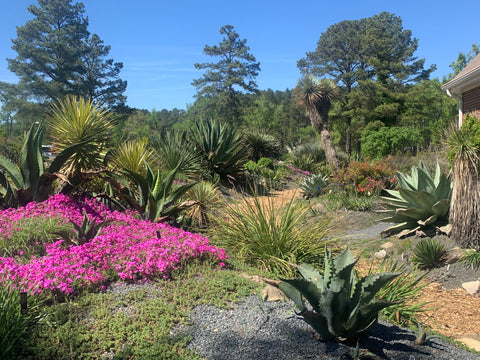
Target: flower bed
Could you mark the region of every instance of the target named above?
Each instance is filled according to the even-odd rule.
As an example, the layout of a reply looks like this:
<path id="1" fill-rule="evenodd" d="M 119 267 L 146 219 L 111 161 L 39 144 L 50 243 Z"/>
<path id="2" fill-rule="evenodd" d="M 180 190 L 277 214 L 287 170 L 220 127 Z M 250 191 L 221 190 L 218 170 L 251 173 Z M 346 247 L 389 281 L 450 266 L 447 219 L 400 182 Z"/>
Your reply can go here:
<path id="1" fill-rule="evenodd" d="M 224 250 L 211 245 L 206 237 L 181 230 L 162 223 L 155 223 L 135 218 L 136 213 L 111 211 L 105 206 L 97 201 L 90 199 L 75 201 L 65 195 L 56 195 L 41 203 L 30 203 L 25 208 L 11 209 L 0 212 L 0 236 L 8 238 L 13 231 L 23 231 L 15 226 L 19 219 L 49 217 L 58 218 L 66 223 L 71 220 L 81 225 L 85 210 L 90 219 L 99 221 L 112 220 L 111 224 L 103 229 L 98 236 L 89 242 L 79 246 L 74 245 L 66 246 L 62 239 L 46 245 L 46 256 L 33 256 L 24 264 L 14 257 L 0 257 L 0 280 L 5 276 L 15 281 L 25 290 L 40 292 L 47 289 L 69 295 L 82 288 L 103 286 L 106 282 L 121 279 L 129 281 L 146 280 L 161 277 L 167 277 L 171 270 L 177 268 L 182 261 L 207 256 L 219 261 L 219 265 L 223 266 L 222 260 L 228 257 Z"/>

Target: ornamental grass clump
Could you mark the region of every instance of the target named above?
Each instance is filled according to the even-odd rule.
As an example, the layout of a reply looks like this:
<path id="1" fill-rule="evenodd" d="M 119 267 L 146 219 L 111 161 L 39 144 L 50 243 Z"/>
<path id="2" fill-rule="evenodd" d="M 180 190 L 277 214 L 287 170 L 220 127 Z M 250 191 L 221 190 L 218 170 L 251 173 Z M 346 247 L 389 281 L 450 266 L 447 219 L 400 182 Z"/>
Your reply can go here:
<path id="1" fill-rule="evenodd" d="M 445 246 L 438 241 L 431 238 L 427 238 L 419 241 L 413 250 L 413 255 L 411 259 L 412 262 L 424 268 L 432 268 L 438 265 L 442 261 L 445 256 L 446 252 Z"/>
<path id="2" fill-rule="evenodd" d="M 0 213 L 0 226 L 7 234 L 16 228 L 16 222 L 24 218 L 37 218 L 47 217 L 60 218 L 59 224 L 67 223 L 71 220 L 81 227 L 84 220 L 84 211 L 93 222 L 112 221 L 93 238 L 81 245 L 65 244 L 63 240 L 54 239 L 45 244 L 45 255 L 26 258 L 19 255 L 24 249 L 18 249 L 18 257 L 0 257 L 0 273 L 19 284 L 19 287 L 35 292 L 49 291 L 62 294 L 72 294 L 88 289 L 96 289 L 108 282 L 120 279 L 128 281 L 146 281 L 157 278 L 165 278 L 185 260 L 210 258 L 222 265 L 222 260 L 227 258 L 225 251 L 211 245 L 206 237 L 181 230 L 162 223 L 153 223 L 149 221 L 138 219 L 139 215 L 130 211 L 124 212 L 111 211 L 100 202 L 90 199 L 75 201 L 64 195 L 56 195 L 41 203 L 31 203 L 23 208 L 6 210 Z"/>
<path id="3" fill-rule="evenodd" d="M 282 204 L 278 204 L 274 197 L 260 197 L 256 195 L 250 198 L 244 197 L 239 203 L 226 205 L 224 219 L 217 219 L 214 236 L 216 241 L 222 246 L 242 260 L 266 270 L 281 276 L 292 276 L 296 273 L 295 264 L 305 262 L 321 265 L 320 259 L 327 243 L 334 243 L 333 239 L 327 240 L 327 233 L 329 220 L 327 218 L 309 219 L 310 205 L 297 198 L 295 193 L 291 198 Z"/>
<path id="4" fill-rule="evenodd" d="M 41 302 L 36 298 L 26 293 L 21 294 L 20 291 L 11 280 L 6 279 L 5 276 L 0 276 L 0 359 L 16 359 L 17 351 L 28 338 L 30 336 L 32 328 L 41 320 L 42 316 L 40 309 Z"/>
<path id="5" fill-rule="evenodd" d="M 370 274 L 357 281 L 355 278 L 354 269 L 356 262 L 348 248 L 344 252 L 333 258 L 331 252 L 326 252 L 325 257 L 323 275 L 312 266 L 305 264 L 296 266 L 303 278 L 285 279 L 279 284 L 279 288 L 293 301 L 304 320 L 315 329 L 322 341 L 349 341 L 357 339 L 377 324 L 379 311 L 391 305 L 392 302 L 374 299 L 380 289 L 400 275 L 400 273 L 390 273 Z M 308 300 L 309 306 L 306 305 L 304 299 Z"/>

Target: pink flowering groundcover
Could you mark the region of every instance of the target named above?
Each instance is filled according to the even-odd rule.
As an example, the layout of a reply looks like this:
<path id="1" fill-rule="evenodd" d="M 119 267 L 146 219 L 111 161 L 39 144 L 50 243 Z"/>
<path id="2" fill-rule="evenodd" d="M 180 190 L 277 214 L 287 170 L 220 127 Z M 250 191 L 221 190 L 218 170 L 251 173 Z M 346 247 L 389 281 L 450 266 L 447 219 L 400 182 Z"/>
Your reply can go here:
<path id="1" fill-rule="evenodd" d="M 45 256 L 33 256 L 26 262 L 13 257 L 0 257 L 0 280 L 8 278 L 19 284 L 20 287 L 30 292 L 40 292 L 47 290 L 57 293 L 71 294 L 82 289 L 103 287 L 107 282 L 120 279 L 128 281 L 147 281 L 155 278 L 166 277 L 185 260 L 207 257 L 218 261 L 219 266 L 224 266 L 223 261 L 228 258 L 224 250 L 211 245 L 206 237 L 199 234 L 190 233 L 163 223 L 155 223 L 139 219 L 134 212 L 124 212 L 112 211 L 101 203 L 93 199 L 74 200 L 66 195 L 56 195 L 41 203 L 33 202 L 22 208 L 0 211 L 0 236 L 7 240 L 13 231 L 22 231 L 17 224 L 20 219 L 49 217 L 59 219 L 59 225 L 71 220 L 81 226 L 85 211 L 90 219 L 99 222 L 107 220 L 112 221 L 94 239 L 80 246 L 64 244 L 64 240 L 59 240 L 45 245 Z"/>

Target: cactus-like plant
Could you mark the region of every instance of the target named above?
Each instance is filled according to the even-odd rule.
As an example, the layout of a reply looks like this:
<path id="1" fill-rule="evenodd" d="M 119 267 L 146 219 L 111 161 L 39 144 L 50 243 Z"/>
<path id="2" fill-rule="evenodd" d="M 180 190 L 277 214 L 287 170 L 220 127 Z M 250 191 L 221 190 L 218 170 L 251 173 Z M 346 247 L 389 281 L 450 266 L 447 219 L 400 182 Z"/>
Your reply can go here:
<path id="1" fill-rule="evenodd" d="M 303 278 L 283 280 L 278 287 L 294 302 L 304 320 L 314 328 L 322 341 L 338 340 L 343 341 L 357 339 L 377 323 L 379 311 L 393 304 L 392 302 L 373 299 L 378 291 L 401 273 L 384 273 L 367 275 L 356 282 L 354 274 L 354 268 L 356 261 L 348 248 L 344 252 L 332 259 L 332 252 L 326 252 L 325 259 L 325 266 L 323 275 L 310 265 L 300 265 L 296 266 Z M 310 308 L 305 305 L 304 298 L 309 302 Z"/>
<path id="2" fill-rule="evenodd" d="M 321 174 L 313 174 L 304 178 L 300 184 L 300 188 L 303 192 L 303 196 L 308 199 L 321 195 L 322 193 L 328 185 L 328 176 L 324 176 Z"/>
<path id="3" fill-rule="evenodd" d="M 445 225 L 448 221 L 452 185 L 450 180 L 447 175 L 441 173 L 438 163 L 434 177 L 432 177 L 421 161 L 418 167 L 412 167 L 411 175 L 401 173 L 397 173 L 399 188 L 398 190 L 385 190 L 391 197 L 382 197 L 386 208 L 385 212 L 391 216 L 381 220 L 398 224 L 385 230 L 383 234 L 388 235 L 407 230 L 412 233 L 420 229 L 435 225 Z"/>
<path id="4" fill-rule="evenodd" d="M 112 220 L 107 220 L 97 223 L 97 219 L 90 219 L 84 210 L 84 217 L 81 225 L 78 224 L 71 220 L 68 221 L 73 225 L 75 233 L 75 238 L 72 238 L 70 233 L 61 232 L 57 232 L 54 234 L 58 235 L 69 245 L 73 244 L 78 246 L 86 243 L 98 236 L 100 232 L 112 222 Z"/>

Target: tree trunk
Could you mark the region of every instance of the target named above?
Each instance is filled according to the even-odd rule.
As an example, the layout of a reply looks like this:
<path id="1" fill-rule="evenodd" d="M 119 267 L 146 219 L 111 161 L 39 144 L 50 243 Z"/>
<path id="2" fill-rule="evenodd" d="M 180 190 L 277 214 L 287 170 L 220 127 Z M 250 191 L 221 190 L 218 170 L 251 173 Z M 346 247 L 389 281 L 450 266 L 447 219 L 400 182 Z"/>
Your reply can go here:
<path id="1" fill-rule="evenodd" d="M 452 226 L 451 237 L 462 247 L 480 249 L 480 180 L 478 170 L 478 161 L 464 157 L 455 159 L 453 177 L 453 186 L 450 213 L 450 222 Z"/>
<path id="2" fill-rule="evenodd" d="M 326 158 L 326 159 L 329 164 L 334 170 L 338 170 L 340 167 L 340 163 L 338 158 L 336 152 L 331 136 L 328 126 L 325 126 L 321 132 L 320 134 Z"/>
<path id="3" fill-rule="evenodd" d="M 311 120 L 311 123 L 317 133 L 320 134 L 323 148 L 326 156 L 327 163 L 335 170 L 340 169 L 340 163 L 338 158 L 336 152 L 331 136 L 326 119 L 328 115 L 328 109 L 326 115 L 324 111 L 322 115 L 314 106 L 306 110 Z"/>
<path id="4" fill-rule="evenodd" d="M 345 119 L 346 123 L 345 144 L 345 151 L 350 158 L 352 150 L 351 147 L 351 119 L 352 118 L 348 117 Z"/>

